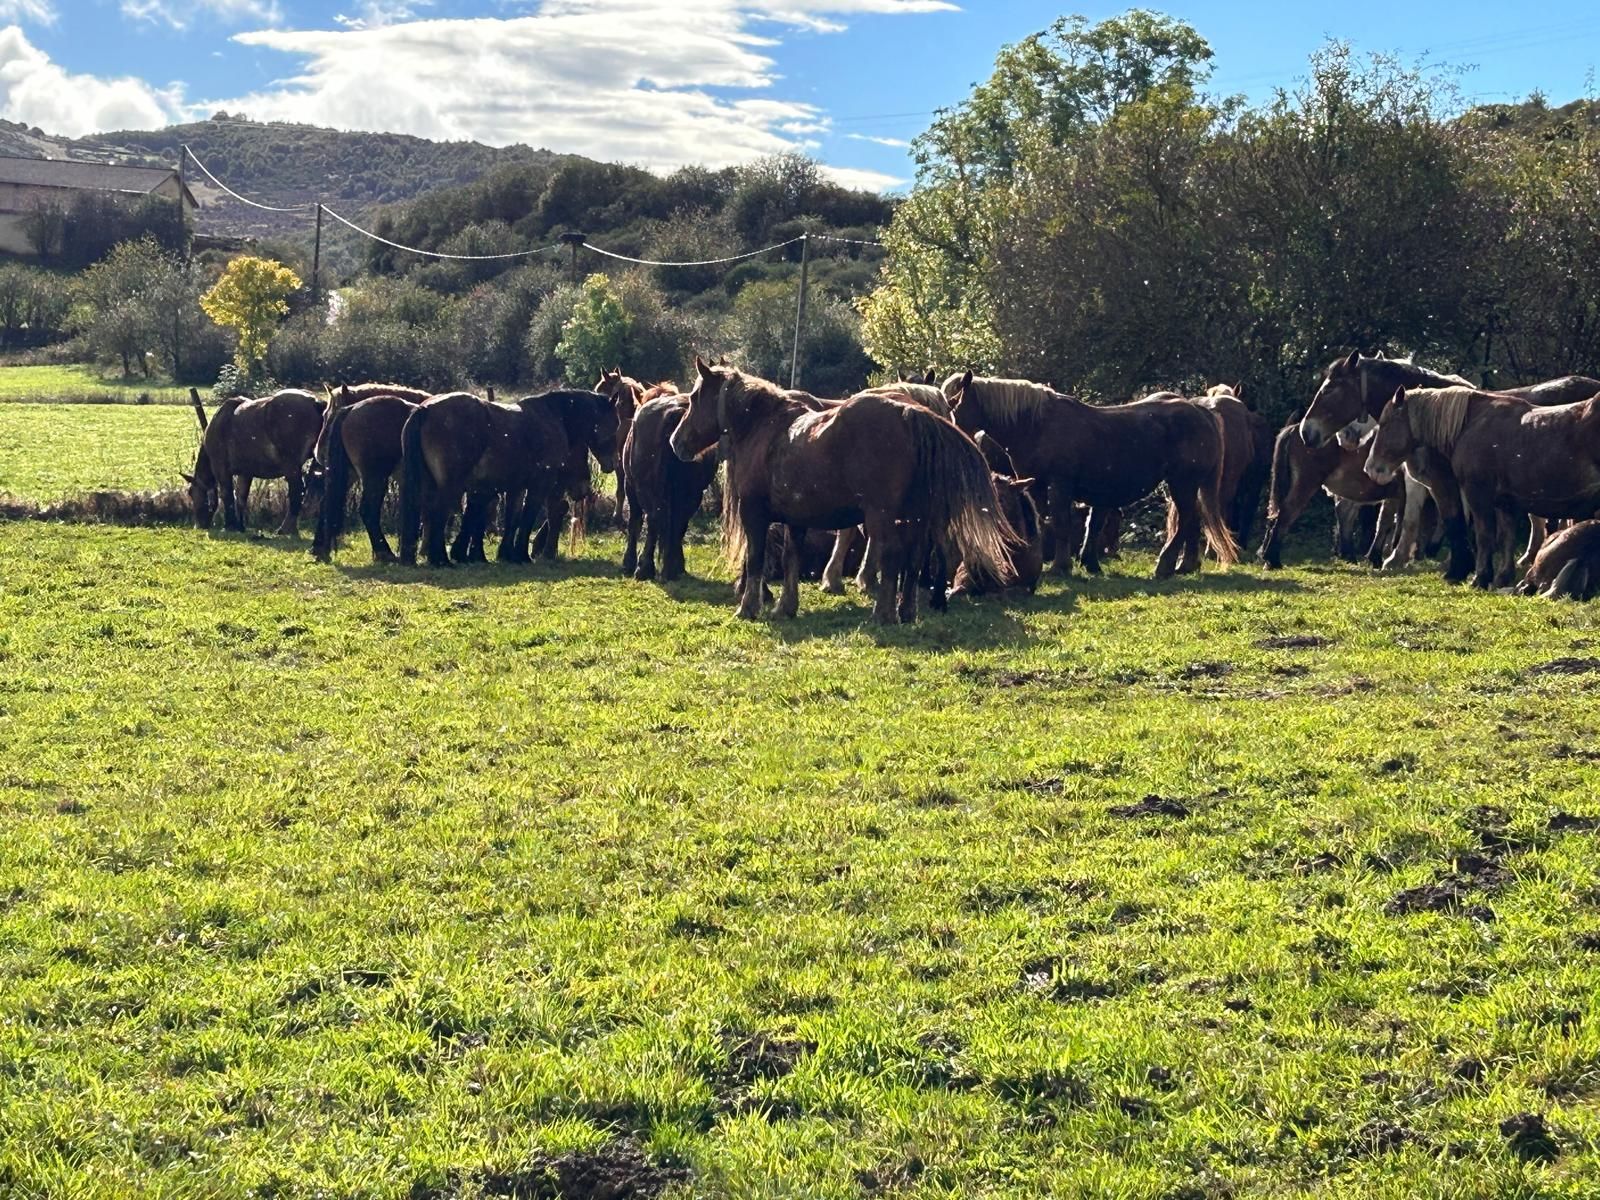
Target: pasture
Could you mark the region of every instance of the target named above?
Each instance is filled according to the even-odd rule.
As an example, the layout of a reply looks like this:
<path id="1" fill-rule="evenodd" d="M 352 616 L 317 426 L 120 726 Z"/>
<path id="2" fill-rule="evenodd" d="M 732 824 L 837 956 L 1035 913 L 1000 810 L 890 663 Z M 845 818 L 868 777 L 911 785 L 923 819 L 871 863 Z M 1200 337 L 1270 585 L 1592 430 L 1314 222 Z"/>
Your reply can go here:
<path id="1" fill-rule="evenodd" d="M 1325 564 L 1150 583 L 1150 559 L 1132 554 L 1100 582 L 1047 580 L 1039 596 L 959 605 L 914 627 L 872 629 L 865 600 L 805 592 L 798 622 L 735 622 L 726 570 L 704 540 L 690 548 L 691 581 L 663 588 L 619 579 L 617 538 L 593 536 L 576 562 L 429 573 L 370 567 L 358 533 L 331 568 L 281 538 L 0 523 L 0 1174 L 0 1193 L 21 1196 L 456 1196 L 598 1194 L 594 1182 L 680 1196 L 1594 1196 L 1600 1189 L 1600 610 L 1447 588 L 1431 567 L 1390 579 Z"/>
<path id="2" fill-rule="evenodd" d="M 39 503 L 54 503 L 77 493 L 101 489 L 140 491 L 182 487 L 180 472 L 192 469 L 199 431 L 192 409 L 169 406 L 32 404 L 0 403 L 0 493 Z"/>
<path id="3" fill-rule="evenodd" d="M 93 365 L 79 364 L 0 365 L 0 402 L 25 402 L 59 404 L 153 403 L 160 404 L 187 404 L 188 388 L 128 376 Z"/>

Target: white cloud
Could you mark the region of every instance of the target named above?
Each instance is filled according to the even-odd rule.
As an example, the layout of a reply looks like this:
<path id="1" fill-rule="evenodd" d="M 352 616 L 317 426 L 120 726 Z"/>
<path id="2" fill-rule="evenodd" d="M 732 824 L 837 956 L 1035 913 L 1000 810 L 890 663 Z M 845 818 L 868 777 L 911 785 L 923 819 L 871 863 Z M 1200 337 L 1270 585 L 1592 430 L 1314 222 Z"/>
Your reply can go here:
<path id="1" fill-rule="evenodd" d="M 177 88 L 161 90 L 137 78 L 112 79 L 68 73 L 28 41 L 22 30 L 15 25 L 0 29 L 0 116 L 54 133 L 75 136 L 103 130 L 156 128 L 171 123 L 185 115 L 181 95 Z"/>
<path id="2" fill-rule="evenodd" d="M 908 180 L 884 173 L 865 169 L 825 166 L 821 169 L 832 181 L 844 187 L 875 192 L 882 192 L 906 184 Z"/>
<path id="3" fill-rule="evenodd" d="M 383 27 L 415 19 L 421 9 L 432 7 L 434 0 L 363 0 L 355 16 L 340 14 L 333 18 L 337 24 L 349 29 L 366 29 Z"/>
<path id="4" fill-rule="evenodd" d="M 893 138 L 850 133 L 845 135 L 847 139 L 875 144 L 881 146 L 895 148 L 908 148 L 910 143 L 905 140 Z"/>
<path id="5" fill-rule="evenodd" d="M 210 16 L 233 24 L 254 23 L 278 24 L 283 18 L 278 0 L 121 0 L 121 12 L 130 19 L 165 24 L 175 29 L 186 29 L 200 16 Z"/>
<path id="6" fill-rule="evenodd" d="M 51 24 L 56 20 L 57 12 L 53 0 L 0 0 L 0 21 L 32 21 L 44 24 Z"/>

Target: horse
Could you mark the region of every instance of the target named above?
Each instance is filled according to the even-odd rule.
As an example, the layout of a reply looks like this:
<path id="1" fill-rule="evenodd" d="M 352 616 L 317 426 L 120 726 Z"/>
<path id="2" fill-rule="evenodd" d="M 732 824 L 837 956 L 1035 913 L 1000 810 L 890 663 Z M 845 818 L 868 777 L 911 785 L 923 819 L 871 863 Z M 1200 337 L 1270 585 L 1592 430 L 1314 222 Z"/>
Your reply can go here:
<path id="1" fill-rule="evenodd" d="M 633 416 L 621 457 L 622 475 L 626 482 L 628 506 L 627 546 L 622 565 L 622 572 L 642 581 L 655 578 L 657 547 L 661 548 L 661 578 L 670 582 L 685 573 L 683 542 L 690 522 L 718 469 L 715 454 L 684 463 L 671 451 L 670 438 L 688 411 L 689 401 L 680 395 L 655 397 L 641 404 Z M 642 558 L 637 547 L 641 525 L 646 533 Z"/>
<path id="2" fill-rule="evenodd" d="M 985 432 L 979 431 L 974 440 L 988 461 L 993 476 L 1003 515 L 1019 542 L 1012 550 L 1014 577 L 1013 585 L 1034 593 L 1043 572 L 1043 532 L 1038 510 L 1031 493 L 1033 479 L 1018 479 L 1015 466 L 1008 451 Z M 1006 586 L 980 568 L 974 568 L 962 561 L 956 571 L 949 597 L 976 596 L 1002 589 Z"/>
<path id="3" fill-rule="evenodd" d="M 201 442 L 192 474 L 184 474 L 197 528 L 210 528 L 220 499 L 226 529 L 242 531 L 246 528 L 250 487 L 255 478 L 285 478 L 288 491 L 287 511 L 276 532 L 296 538 L 305 482 L 304 470 L 322 426 L 323 405 L 312 393 L 288 388 L 259 399 L 236 397 L 224 401 L 209 424 L 197 391 L 191 387 L 189 395 L 201 429 Z"/>
<path id="4" fill-rule="evenodd" d="M 866 389 L 867 393 L 906 399 L 946 419 L 951 419 L 950 405 L 941 388 L 932 384 L 901 380 L 895 383 Z"/>
<path id="5" fill-rule="evenodd" d="M 709 365 L 696 357 L 696 382 L 689 396 L 689 411 L 668 440 L 675 454 L 687 463 L 722 443 L 727 469 L 724 522 L 731 552 L 742 541 L 743 574 L 737 613 L 744 620 L 760 615 L 766 542 L 771 522 L 784 523 L 796 548 L 807 529 L 840 529 L 862 524 L 880 547 L 882 570 L 873 616 L 882 625 L 916 620 L 918 583 L 931 541 L 946 542 L 966 559 L 1010 580 L 1010 535 L 1004 526 L 991 473 L 979 448 L 953 424 L 911 404 L 868 393 L 818 411 L 787 397 L 778 386 L 731 368 Z M 787 554 L 784 586 L 775 614 L 784 619 L 797 615 L 799 554 Z"/>
<path id="6" fill-rule="evenodd" d="M 1518 587 L 1520 594 L 1536 594 L 1549 599 L 1565 598 L 1588 600 L 1600 593 L 1600 521 L 1591 520 L 1576 523 L 1552 535 L 1540 550 Z"/>
<path id="7" fill-rule="evenodd" d="M 1367 474 L 1380 483 L 1390 480 L 1420 453 L 1429 453 L 1446 466 L 1466 505 L 1476 537 L 1475 587 L 1509 586 L 1516 566 L 1509 550 L 1502 553 L 1503 564 L 1496 570 L 1496 552 L 1514 520 L 1526 514 L 1549 518 L 1593 518 L 1600 510 L 1600 395 L 1575 404 L 1543 408 L 1524 399 L 1462 387 L 1409 391 L 1401 386 L 1383 410 L 1366 464 Z"/>
<path id="8" fill-rule="evenodd" d="M 360 515 L 370 543 L 374 563 L 393 563 L 397 560 L 381 528 L 382 510 L 389 482 L 402 460 L 402 431 L 407 420 L 419 402 L 405 395 L 368 392 L 364 399 L 352 402 L 346 398 L 357 390 L 342 387 L 334 398 L 315 447 L 314 458 L 325 470 L 324 491 L 312 552 L 319 561 L 329 561 L 345 528 L 347 497 L 353 468 L 361 483 Z"/>
<path id="9" fill-rule="evenodd" d="M 1329 365 L 1310 407 L 1298 426 L 1305 445 L 1316 450 L 1347 427 L 1366 418 L 1377 419 L 1397 389 L 1471 387 L 1470 381 L 1458 375 L 1444 375 L 1424 368 L 1407 359 L 1390 359 L 1383 356 L 1364 357 L 1357 351 Z M 1451 551 L 1445 574 L 1449 581 L 1463 581 L 1472 571 L 1472 554 L 1461 496 L 1445 463 L 1430 451 L 1421 450 L 1408 465 L 1409 472 L 1434 494 Z M 1567 405 L 1600 394 L 1600 381 L 1580 376 L 1569 376 L 1498 393 L 1541 406 Z"/>
<path id="10" fill-rule="evenodd" d="M 1225 440 L 1223 498 L 1228 524 L 1239 546 L 1247 545 L 1263 494 L 1270 478 L 1275 445 L 1275 432 L 1271 422 L 1245 401 L 1240 385 L 1218 384 L 1194 402 L 1216 412 L 1221 420 Z"/>
<path id="11" fill-rule="evenodd" d="M 674 395 L 678 393 L 676 385 L 669 383 L 648 386 L 630 377 L 624 376 L 619 367 L 603 372 L 594 390 L 612 400 L 617 416 L 617 447 L 624 446 L 638 407 L 648 400 L 665 395 Z M 625 467 L 619 458 L 615 490 L 615 520 L 618 527 L 624 526 Z"/>
<path id="12" fill-rule="evenodd" d="M 400 562 L 410 565 L 416 562 L 418 531 L 422 530 L 428 564 L 437 568 L 451 565 L 445 551 L 445 526 L 465 495 L 469 500 L 457 542 L 458 558 L 481 555 L 481 541 L 494 495 L 527 493 L 519 512 L 508 498 L 504 533 L 497 555 L 502 562 L 530 562 L 528 547 L 535 518 L 544 510 L 552 530 L 558 531 L 567 510 L 565 494 L 571 480 L 573 459 L 593 453 L 604 471 L 614 470 L 616 415 L 610 400 L 594 391 L 555 391 L 500 405 L 461 391 L 433 397 L 411 412 L 403 429 Z M 552 533 L 544 553 L 553 558 L 558 540 Z"/>
<path id="13" fill-rule="evenodd" d="M 1099 544 L 1111 510 L 1131 505 L 1165 483 L 1169 494 L 1167 538 L 1154 571 L 1157 579 L 1201 569 L 1201 539 L 1224 565 L 1237 561 L 1237 546 L 1225 522 L 1220 493 L 1223 465 L 1223 434 L 1216 414 L 1180 398 L 1155 398 L 1101 408 L 1028 381 L 976 378 L 969 369 L 958 381 L 953 409 L 955 424 L 969 433 L 985 431 L 1005 445 L 1022 473 L 1050 487 L 1050 520 L 1061 521 L 1061 500 L 1088 503 L 1091 511 L 1082 551 L 1084 569 L 1099 574 Z M 1056 569 L 1068 570 L 1069 560 L 1064 538 L 1057 538 Z"/>

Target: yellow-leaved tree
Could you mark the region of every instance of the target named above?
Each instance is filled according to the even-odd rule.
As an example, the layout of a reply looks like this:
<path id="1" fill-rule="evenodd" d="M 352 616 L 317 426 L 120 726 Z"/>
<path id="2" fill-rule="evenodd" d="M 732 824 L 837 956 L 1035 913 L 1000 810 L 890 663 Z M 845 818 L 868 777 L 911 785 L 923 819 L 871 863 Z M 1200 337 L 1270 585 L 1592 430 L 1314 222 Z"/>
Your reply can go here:
<path id="1" fill-rule="evenodd" d="M 253 377 L 260 366 L 277 325 L 288 312 L 287 297 L 303 285 L 293 270 L 273 260 L 244 255 L 229 262 L 218 282 L 200 299 L 202 309 L 219 325 L 234 329 L 239 337 L 235 361 L 242 371 Z"/>

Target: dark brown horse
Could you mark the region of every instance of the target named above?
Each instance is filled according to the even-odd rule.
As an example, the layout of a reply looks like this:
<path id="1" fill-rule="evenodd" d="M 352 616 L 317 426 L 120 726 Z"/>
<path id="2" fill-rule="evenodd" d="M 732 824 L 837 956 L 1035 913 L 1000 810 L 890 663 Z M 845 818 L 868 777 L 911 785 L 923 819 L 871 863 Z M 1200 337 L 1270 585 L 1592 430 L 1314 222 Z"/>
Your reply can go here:
<path id="1" fill-rule="evenodd" d="M 1406 491 L 1404 481 L 1397 479 L 1379 485 L 1365 473 L 1368 445 L 1348 446 L 1337 438 L 1312 449 L 1303 441 L 1297 425 L 1291 424 L 1278 433 L 1273 454 L 1265 533 L 1258 557 L 1271 569 L 1282 568 L 1282 545 L 1285 537 L 1320 490 L 1337 499 L 1347 500 L 1356 505 L 1404 504 Z M 1381 552 L 1376 537 L 1368 557 Z"/>
<path id="2" fill-rule="evenodd" d="M 931 541 L 947 542 L 962 558 L 1009 580 L 1009 535 L 1001 518 L 992 477 L 981 452 L 964 433 L 924 409 L 880 396 L 862 395 L 818 412 L 786 396 L 778 386 L 730 368 L 712 367 L 696 359 L 697 378 L 687 414 L 669 439 L 673 451 L 688 462 L 723 442 L 728 475 L 725 491 L 725 532 L 742 541 L 743 577 L 738 615 L 749 620 L 760 616 L 767 530 L 774 520 L 788 526 L 791 543 L 798 548 L 808 529 L 840 529 L 861 524 L 881 547 L 881 578 L 873 617 L 885 625 L 916 619 L 919 581 Z M 787 555 L 784 587 L 776 614 L 792 618 L 798 611 L 799 554 Z"/>
<path id="3" fill-rule="evenodd" d="M 1432 389 L 1472 386 L 1464 377 L 1436 373 L 1405 359 L 1367 358 L 1356 352 L 1329 365 L 1310 407 L 1298 427 L 1307 447 L 1318 449 L 1352 424 L 1376 420 L 1398 389 Z M 1428 488 L 1436 500 L 1450 550 L 1445 578 L 1459 582 L 1473 572 L 1473 554 L 1460 492 L 1443 459 L 1423 448 L 1407 464 L 1413 476 Z M 1569 404 L 1600 394 L 1600 381 L 1577 375 L 1498 393 L 1541 406 Z"/>
<path id="4" fill-rule="evenodd" d="M 312 553 L 321 561 L 329 560 L 345 527 L 347 499 L 352 471 L 359 477 L 362 488 L 360 514 L 368 535 L 374 562 L 389 563 L 397 561 L 381 528 L 381 515 L 390 480 L 402 461 L 402 432 L 408 417 L 428 394 L 412 389 L 381 390 L 387 385 L 363 385 L 358 388 L 342 388 L 331 397 L 329 411 L 316 445 L 315 458 L 325 471 L 323 496 Z"/>
<path id="5" fill-rule="evenodd" d="M 1409 391 L 1399 387 L 1382 413 L 1367 463 L 1366 472 L 1381 484 L 1393 479 L 1422 452 L 1443 463 L 1465 502 L 1476 538 L 1476 587 L 1508 586 L 1515 577 L 1515 551 L 1510 549 L 1508 536 L 1523 516 L 1588 519 L 1600 512 L 1600 396 L 1574 404 L 1544 408 L 1510 395 L 1455 387 Z"/>
<path id="6" fill-rule="evenodd" d="M 248 497 L 254 478 L 284 478 L 288 489 L 287 510 L 277 532 L 298 537 L 298 520 L 304 494 L 304 473 L 322 425 L 323 405 L 312 393 L 296 390 L 283 390 L 261 399 L 232 398 L 224 401 L 208 424 L 197 390 L 189 392 L 203 434 L 192 475 L 185 475 L 197 527 L 210 528 L 220 499 L 226 529 L 243 531 L 248 517 Z"/>
<path id="7" fill-rule="evenodd" d="M 1271 423 L 1244 400 L 1235 385 L 1216 385 L 1194 402 L 1215 411 L 1221 422 L 1224 438 L 1224 467 L 1222 487 L 1222 500 L 1236 543 L 1243 547 L 1248 541 L 1272 468 L 1276 432 Z"/>
<path id="8" fill-rule="evenodd" d="M 1553 599 L 1564 598 L 1587 600 L 1600 594 L 1600 521 L 1578 522 L 1552 535 L 1542 547 L 1518 588 L 1522 594 L 1534 594 Z"/>
<path id="9" fill-rule="evenodd" d="M 1007 446 L 1018 469 L 1049 487 L 1052 519 L 1062 510 L 1062 500 L 1086 503 L 1092 509 L 1081 555 L 1086 571 L 1099 573 L 1099 545 L 1110 511 L 1131 505 L 1166 483 L 1169 494 L 1168 537 L 1156 565 L 1156 578 L 1200 570 L 1202 538 L 1223 564 L 1237 561 L 1237 547 L 1225 522 L 1220 492 L 1223 463 L 1223 434 L 1216 414 L 1180 398 L 1152 398 L 1123 405 L 1096 407 L 1043 386 L 1015 380 L 978 379 L 968 370 L 958 383 L 953 408 L 956 423 L 970 434 L 983 430 Z M 1070 565 L 1065 537 L 1057 537 L 1056 567 L 1065 571 Z"/>
<path id="10" fill-rule="evenodd" d="M 684 574 L 684 540 L 692 517 L 699 509 L 705 492 L 716 473 L 717 463 L 714 453 L 687 463 L 673 454 L 669 440 L 688 411 L 689 401 L 683 396 L 662 396 L 643 402 L 636 411 L 620 459 L 628 493 L 627 547 L 622 564 L 623 572 L 643 581 L 655 578 L 658 546 L 661 559 L 661 578 L 671 581 Z M 637 547 L 641 526 L 646 532 L 642 558 Z"/>
<path id="11" fill-rule="evenodd" d="M 592 452 L 604 471 L 614 470 L 616 417 L 611 401 L 595 392 L 555 391 L 509 404 L 495 404 L 463 392 L 433 397 L 413 411 L 404 426 L 401 495 L 401 562 L 414 564 L 420 528 L 430 566 L 450 566 L 445 550 L 446 526 L 466 495 L 469 500 L 456 546 L 480 547 L 492 500 L 499 494 L 527 495 L 520 505 L 508 499 L 505 529 L 497 556 L 504 562 L 529 562 L 528 547 L 536 519 L 543 512 L 552 531 L 545 553 L 553 558 L 567 509 L 566 494 L 572 483 L 573 461 Z"/>

